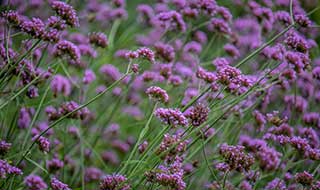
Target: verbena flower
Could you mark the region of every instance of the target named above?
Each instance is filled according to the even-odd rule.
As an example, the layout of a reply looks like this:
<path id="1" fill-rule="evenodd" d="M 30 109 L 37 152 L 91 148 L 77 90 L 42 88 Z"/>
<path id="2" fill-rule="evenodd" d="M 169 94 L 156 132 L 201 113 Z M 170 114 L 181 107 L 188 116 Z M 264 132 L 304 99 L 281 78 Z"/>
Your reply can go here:
<path id="1" fill-rule="evenodd" d="M 8 177 L 8 175 L 14 174 L 15 175 L 22 175 L 22 171 L 18 168 L 9 164 L 7 161 L 0 159 L 0 178 L 4 179 Z"/>
<path id="2" fill-rule="evenodd" d="M 48 171 L 53 173 L 57 171 L 62 168 L 63 168 L 64 164 L 63 161 L 62 161 L 57 158 L 53 158 L 52 160 L 48 160 L 46 164 Z"/>
<path id="3" fill-rule="evenodd" d="M 85 69 L 84 75 L 82 81 L 84 84 L 89 84 L 93 82 L 95 79 L 96 81 L 96 76 L 94 72 L 92 70 L 88 69 L 86 71 Z"/>
<path id="4" fill-rule="evenodd" d="M 101 47 L 104 48 L 108 46 L 108 42 L 107 37 L 104 33 L 100 32 L 93 32 L 95 33 L 91 33 L 89 36 L 89 39 L 90 43 L 91 43 L 97 46 L 97 47 Z"/>
<path id="5" fill-rule="evenodd" d="M 58 180 L 57 178 L 53 177 L 50 182 L 50 187 L 54 190 L 70 190 L 70 189 L 67 184 L 65 184 Z"/>
<path id="6" fill-rule="evenodd" d="M 156 15 L 154 23 L 155 21 L 156 25 L 158 25 L 162 27 L 167 30 L 177 30 L 182 32 L 186 31 L 187 26 L 181 14 L 175 11 L 166 11 L 168 12 L 163 12 Z"/>
<path id="7" fill-rule="evenodd" d="M 155 45 L 156 56 L 160 57 L 164 60 L 168 62 L 170 62 L 174 60 L 175 56 L 175 51 L 173 47 L 171 45 L 160 42 L 157 42 Z"/>
<path id="8" fill-rule="evenodd" d="M 80 63 L 81 55 L 79 48 L 76 45 L 69 41 L 64 40 L 60 40 L 54 47 L 54 55 L 58 57 L 62 57 L 62 56 L 66 55 L 71 59 L 69 60 L 75 63 L 78 64 Z"/>
<path id="9" fill-rule="evenodd" d="M 40 151 L 45 152 L 43 153 L 48 153 L 50 150 L 50 141 L 46 138 L 42 136 L 41 135 L 38 139 L 38 135 L 37 135 L 33 137 L 34 141 L 36 141 L 37 145 L 38 144 Z"/>
<path id="10" fill-rule="evenodd" d="M 12 145 L 12 144 L 7 142 L 3 140 L 0 140 L 0 155 L 5 155 L 10 149 Z"/>
<path id="11" fill-rule="evenodd" d="M 296 182 L 301 183 L 299 184 L 310 186 L 312 183 L 314 178 L 313 175 L 305 171 L 304 172 L 298 173 L 295 175 L 295 178 Z"/>
<path id="12" fill-rule="evenodd" d="M 150 98 L 155 100 L 158 101 L 165 103 L 167 103 L 169 100 L 169 96 L 166 91 L 162 89 L 159 87 L 156 86 L 153 86 L 149 87 L 146 91 L 146 93 Z"/>
<path id="13" fill-rule="evenodd" d="M 34 175 L 32 174 L 28 176 L 24 179 L 24 182 L 28 190 L 43 190 L 47 189 L 48 186 L 47 185 L 40 176 Z"/>
<path id="14" fill-rule="evenodd" d="M 196 73 L 196 75 L 199 79 L 203 79 L 205 81 L 209 83 L 213 83 L 214 82 L 217 80 L 217 76 L 212 72 L 209 72 L 204 69 L 201 67 L 199 67 Z"/>
<path id="15" fill-rule="evenodd" d="M 53 1 L 51 4 L 52 9 L 56 11 L 57 15 L 59 15 L 64 21 L 65 19 L 66 24 L 70 25 L 70 26 L 74 27 L 79 25 L 79 20 L 76 14 L 76 12 L 72 6 L 67 4 L 67 3 L 60 1 Z"/>
<path id="16" fill-rule="evenodd" d="M 188 142 L 187 140 L 183 141 L 182 142 L 182 137 L 180 133 L 174 134 L 176 135 L 171 135 L 167 133 L 166 135 L 165 133 L 162 141 L 159 147 L 156 151 L 156 154 L 160 155 L 162 159 L 171 159 L 175 157 L 177 155 L 179 156 L 183 154 L 186 150 Z"/>
<path id="17" fill-rule="evenodd" d="M 70 82 L 68 78 L 61 75 L 55 75 L 52 80 L 50 86 L 51 84 L 51 89 L 53 92 L 55 96 L 56 96 L 61 93 L 62 94 L 65 96 L 69 96 L 71 93 L 72 87 Z"/>
<path id="18" fill-rule="evenodd" d="M 184 112 L 184 116 L 189 119 L 191 125 L 195 127 L 199 126 L 205 122 L 206 120 L 207 122 L 208 115 L 210 111 L 209 107 L 208 107 L 203 104 L 200 103 L 196 105 L 191 107 Z"/>
<path id="19" fill-rule="evenodd" d="M 231 29 L 226 21 L 222 19 L 216 18 L 212 18 L 210 21 L 209 25 L 208 23 L 208 28 L 210 31 L 214 31 L 219 33 L 228 35 L 231 34 Z"/>
<path id="20" fill-rule="evenodd" d="M 103 173 L 100 169 L 93 167 L 89 167 L 85 169 L 85 181 L 88 182 L 99 181 L 103 175 Z"/>
<path id="21" fill-rule="evenodd" d="M 21 29 L 21 30 L 35 38 L 37 38 L 41 39 L 43 36 L 45 32 L 45 25 L 43 21 L 41 19 L 37 18 L 33 18 L 30 20 L 23 20 L 19 25 L 19 26 Z"/>
<path id="22" fill-rule="evenodd" d="M 156 117 L 157 117 L 165 124 L 175 127 L 180 125 L 181 126 L 185 126 L 188 124 L 188 120 L 187 119 L 180 110 L 176 109 L 164 108 L 157 108 L 154 113 Z"/>
<path id="23" fill-rule="evenodd" d="M 182 160 L 180 157 L 176 157 L 173 163 L 171 164 L 164 165 L 160 165 L 156 170 L 152 171 L 146 173 L 147 180 L 153 183 L 157 183 L 165 187 L 171 188 L 179 190 L 183 190 L 186 189 L 186 184 L 183 179 L 184 172 L 182 168 Z"/>
<path id="24" fill-rule="evenodd" d="M 134 51 L 130 51 L 126 53 L 126 57 L 130 59 L 133 59 L 142 58 L 146 59 L 152 63 L 155 63 L 155 54 L 151 49 L 144 47 L 142 47 Z"/>
<path id="25" fill-rule="evenodd" d="M 127 182 L 127 178 L 121 175 L 117 174 L 112 174 L 114 175 L 108 175 L 104 177 L 103 178 L 100 183 L 100 190 L 127 190 L 131 189 L 130 185 Z"/>
<path id="26" fill-rule="evenodd" d="M 224 144 L 222 144 L 219 149 L 219 151 L 220 155 L 224 158 L 224 162 L 230 167 L 230 170 L 236 170 L 241 172 L 246 171 L 248 171 L 252 165 L 253 165 L 255 160 L 254 160 L 253 156 L 244 152 L 244 147 L 239 145 L 235 146 Z"/>

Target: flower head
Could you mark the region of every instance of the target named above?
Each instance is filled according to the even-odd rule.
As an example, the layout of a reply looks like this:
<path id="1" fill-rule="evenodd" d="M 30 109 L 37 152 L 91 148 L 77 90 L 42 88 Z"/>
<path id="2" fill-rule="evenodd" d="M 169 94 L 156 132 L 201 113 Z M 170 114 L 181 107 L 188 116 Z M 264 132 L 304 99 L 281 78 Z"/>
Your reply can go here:
<path id="1" fill-rule="evenodd" d="M 164 123 L 168 125 L 170 125 L 174 127 L 179 125 L 181 126 L 185 126 L 188 124 L 188 120 L 187 119 L 180 110 L 176 109 L 164 108 L 159 108 L 157 109 L 156 109 L 155 113 L 154 113 L 156 117 L 157 117 Z"/>
<path id="2" fill-rule="evenodd" d="M 76 13 L 76 12 L 72 6 L 67 4 L 67 3 L 60 1 L 53 1 L 51 4 L 52 9 L 56 11 L 57 15 L 59 15 L 64 21 L 65 19 L 66 24 L 70 25 L 70 26 L 74 27 L 79 25 L 79 21 L 77 16 Z"/>
<path id="3" fill-rule="evenodd" d="M 147 93 L 148 95 L 151 99 L 154 99 L 160 101 L 164 103 L 167 103 L 169 101 L 169 97 L 166 91 L 160 88 L 161 87 L 154 86 L 149 87 L 146 91 L 146 95 Z"/>

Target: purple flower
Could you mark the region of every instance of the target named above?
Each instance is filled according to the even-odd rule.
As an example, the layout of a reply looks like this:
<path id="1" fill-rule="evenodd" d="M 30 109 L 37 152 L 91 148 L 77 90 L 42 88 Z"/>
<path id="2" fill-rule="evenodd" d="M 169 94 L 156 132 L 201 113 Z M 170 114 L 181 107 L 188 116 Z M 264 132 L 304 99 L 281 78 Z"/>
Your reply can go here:
<path id="1" fill-rule="evenodd" d="M 62 161 L 57 158 L 53 158 L 52 160 L 48 160 L 46 165 L 48 169 L 49 172 L 53 173 L 57 171 L 62 168 L 63 168 L 64 164 L 63 161 Z"/>
<path id="2" fill-rule="evenodd" d="M 43 34 L 42 38 L 45 42 L 46 41 L 54 43 L 58 42 L 60 39 L 60 33 L 57 29 L 51 28 Z"/>
<path id="3" fill-rule="evenodd" d="M 33 137 L 33 140 L 36 140 L 36 142 L 39 146 L 39 148 L 42 152 L 47 153 L 50 151 L 50 141 L 46 138 L 42 136 L 41 135 L 38 139 L 38 135 L 37 135 Z"/>
<path id="4" fill-rule="evenodd" d="M 7 141 L 1 140 L 0 141 L 0 155 L 4 155 L 8 152 L 11 147 L 12 144 L 10 143 L 5 142 Z"/>
<path id="5" fill-rule="evenodd" d="M 181 14 L 175 11 L 168 11 L 166 12 L 162 12 L 157 15 L 155 19 L 156 24 L 160 24 L 158 25 L 168 30 L 178 30 L 182 32 L 186 31 L 187 26 L 183 19 Z"/>
<path id="6" fill-rule="evenodd" d="M 294 109 L 299 112 L 303 112 L 307 109 L 308 105 L 308 102 L 302 97 L 300 96 L 288 95 L 284 97 L 284 101 L 288 107 L 289 108 Z"/>
<path id="7" fill-rule="evenodd" d="M 186 126 L 188 123 L 188 122 L 187 118 L 183 115 L 181 111 L 177 109 L 163 108 L 159 108 L 155 110 L 155 116 L 159 118 L 164 124 L 170 125 L 174 127 L 178 126 L 178 125 L 182 126 Z"/>
<path id="8" fill-rule="evenodd" d="M 70 189 L 67 184 L 65 184 L 58 180 L 58 179 L 54 177 L 51 179 L 50 186 L 53 190 L 70 190 Z"/>
<path id="9" fill-rule="evenodd" d="M 139 4 L 137 7 L 137 11 L 139 14 L 139 19 L 143 21 L 148 24 L 151 24 L 151 20 L 154 16 L 154 11 L 151 6 L 150 6 L 146 4 Z"/>
<path id="10" fill-rule="evenodd" d="M 278 11 L 274 13 L 274 16 L 276 20 L 283 24 L 287 26 L 291 24 L 291 19 L 290 14 L 286 11 Z"/>
<path id="11" fill-rule="evenodd" d="M 225 50 L 227 54 L 234 58 L 238 58 L 240 57 L 240 53 L 238 48 L 231 44 L 227 44 L 224 46 L 224 50 Z"/>
<path id="12" fill-rule="evenodd" d="M 148 181 L 153 183 L 157 183 L 163 186 L 170 188 L 170 189 L 183 190 L 186 188 L 186 184 L 183 180 L 184 170 L 183 172 L 182 163 L 182 159 L 179 157 L 175 157 L 173 163 L 164 165 L 161 165 L 156 169 L 145 173 L 146 176 Z"/>
<path id="13" fill-rule="evenodd" d="M 64 55 L 68 55 L 72 62 L 76 62 L 74 63 L 78 64 L 80 63 L 81 56 L 81 53 L 79 49 L 76 45 L 69 41 L 64 40 L 60 40 L 54 47 L 54 55 L 58 57 L 60 57 Z"/>
<path id="14" fill-rule="evenodd" d="M 314 179 L 312 174 L 309 173 L 305 171 L 304 172 L 298 173 L 295 175 L 295 178 L 296 182 L 297 182 L 303 185 L 310 186 L 312 183 Z"/>
<path id="15" fill-rule="evenodd" d="M 24 107 L 20 109 L 20 111 L 18 121 L 18 127 L 22 129 L 24 129 L 28 127 L 29 127 L 30 123 L 31 123 L 32 117 L 34 113 L 34 109 L 32 108 L 28 108 Z"/>
<path id="16" fill-rule="evenodd" d="M 220 156 L 221 155 L 224 159 L 225 163 L 229 164 L 230 170 L 236 170 L 241 172 L 244 171 L 248 171 L 252 165 L 253 165 L 255 160 L 254 159 L 252 155 L 248 154 L 245 153 L 244 150 L 245 147 L 239 145 L 235 146 L 224 144 L 222 144 L 219 149 Z"/>
<path id="17" fill-rule="evenodd" d="M 275 178 L 275 179 L 268 183 L 266 187 L 265 188 L 265 189 L 270 190 L 287 190 L 287 188 L 284 181 L 278 178 Z"/>
<path id="18" fill-rule="evenodd" d="M 18 14 L 19 13 L 13 10 L 8 10 L 10 11 L 3 12 L 0 14 L 0 18 L 1 17 L 5 18 L 8 22 L 9 23 L 14 25 L 17 26 L 21 23 L 22 19 L 22 16 Z"/>
<path id="19" fill-rule="evenodd" d="M 219 6 L 217 6 L 216 11 L 216 13 L 220 15 L 224 20 L 228 22 L 232 20 L 232 15 L 229 10 L 225 7 Z"/>
<path id="20" fill-rule="evenodd" d="M 317 66 L 313 68 L 312 73 L 313 78 L 318 79 L 320 80 L 320 66 Z"/>
<path id="21" fill-rule="evenodd" d="M 305 53 L 310 49 L 308 41 L 302 36 L 300 35 L 296 32 L 292 30 L 286 34 L 286 36 L 285 43 L 290 47 L 300 52 Z"/>
<path id="22" fill-rule="evenodd" d="M 104 161 L 109 164 L 111 164 L 115 166 L 118 164 L 119 164 L 119 159 L 117 155 L 117 154 L 112 151 L 107 151 L 103 152 L 101 156 L 103 160 Z"/>
<path id="23" fill-rule="evenodd" d="M 199 67 L 196 73 L 197 78 L 201 79 L 208 83 L 212 83 L 216 81 L 217 79 L 216 75 L 214 73 L 206 71 L 206 70 L 201 67 Z"/>
<path id="24" fill-rule="evenodd" d="M 117 9 L 113 9 L 111 10 L 109 15 L 111 20 L 120 19 L 127 19 L 128 15 L 127 11 L 125 10 L 127 9 L 121 8 L 115 8 Z"/>
<path id="25" fill-rule="evenodd" d="M 79 105 L 74 101 L 68 101 L 70 102 L 65 102 L 61 104 L 61 105 L 58 109 L 58 115 L 61 116 L 62 116 L 74 111 L 74 110 L 78 109 Z M 90 117 L 90 110 L 89 112 L 88 108 L 82 108 L 82 109 L 75 112 L 68 116 L 68 118 L 79 119 L 84 119 L 88 117 Z"/>
<path id="26" fill-rule="evenodd" d="M 305 113 L 303 116 L 303 122 L 308 125 L 318 127 L 320 127 L 320 114 L 316 112 L 311 112 L 309 113 Z"/>
<path id="27" fill-rule="evenodd" d="M 151 63 L 155 63 L 155 56 L 154 52 L 150 49 L 146 47 L 142 47 L 140 48 L 135 51 L 131 51 L 126 54 L 126 57 L 132 59 L 140 58 L 144 58 L 151 62 Z"/>
<path id="28" fill-rule="evenodd" d="M 85 56 L 84 55 L 94 58 L 98 57 L 97 56 L 97 52 L 88 44 L 81 44 L 79 45 L 78 46 L 78 47 L 80 51 L 81 55 Z"/>
<path id="29" fill-rule="evenodd" d="M 311 22 L 309 18 L 304 14 L 296 14 L 295 16 L 294 14 L 294 19 L 296 23 L 300 25 L 302 27 L 309 27 L 311 24 Z"/>
<path id="30" fill-rule="evenodd" d="M 51 83 L 51 89 L 53 92 L 55 96 L 56 96 L 61 93 L 62 94 L 65 96 L 70 96 L 72 87 L 70 81 L 65 77 L 61 75 L 55 75 L 52 80 Z"/>
<path id="31" fill-rule="evenodd" d="M 156 54 L 159 58 L 160 57 L 166 61 L 169 62 L 173 61 L 175 57 L 175 53 L 174 49 L 171 45 L 162 43 L 163 42 L 157 42 L 154 47 L 155 47 Z"/>
<path id="32" fill-rule="evenodd" d="M 181 134 L 179 133 L 172 135 L 171 135 L 167 133 L 163 135 L 165 136 L 164 137 L 159 147 L 156 151 L 156 154 L 160 155 L 162 159 L 169 159 L 173 158 L 177 155 L 182 155 L 186 150 L 188 142 L 188 140 L 183 140 Z"/>
<path id="33" fill-rule="evenodd" d="M 116 139 L 112 141 L 111 144 L 112 147 L 123 153 L 127 153 L 130 149 L 130 145 L 128 143 L 123 141 L 119 139 Z"/>
<path id="34" fill-rule="evenodd" d="M 112 3 L 117 7 L 124 7 L 126 4 L 125 0 L 112 0 Z"/>
<path id="35" fill-rule="evenodd" d="M 60 18 L 61 17 L 54 16 L 50 16 L 47 20 L 47 26 L 54 28 L 60 31 L 65 29 L 66 27 L 65 21 Z"/>
<path id="36" fill-rule="evenodd" d="M 79 21 L 77 16 L 76 13 L 76 12 L 72 6 L 67 4 L 67 3 L 60 1 L 53 1 L 51 4 L 52 9 L 56 11 L 57 15 L 61 17 L 64 21 L 65 19 L 66 24 L 70 25 L 72 27 L 78 26 L 79 25 Z"/>
<path id="37" fill-rule="evenodd" d="M 208 39 L 206 33 L 201 31 L 196 31 L 194 34 L 194 40 L 198 42 L 203 45 L 207 43 Z"/>
<path id="38" fill-rule="evenodd" d="M 45 25 L 41 19 L 37 18 L 33 18 L 30 20 L 25 20 L 20 23 L 20 25 L 19 25 L 22 31 L 32 36 L 32 37 L 41 39 L 43 36 L 45 32 Z"/>
<path id="39" fill-rule="evenodd" d="M 147 148 L 148 146 L 148 141 L 144 141 L 139 145 L 138 150 L 141 155 Z"/>
<path id="40" fill-rule="evenodd" d="M 85 181 L 87 182 L 91 182 L 100 180 L 101 176 L 102 178 L 103 173 L 100 169 L 93 167 L 89 167 L 85 169 Z"/>
<path id="41" fill-rule="evenodd" d="M 195 2 L 195 6 L 197 6 L 197 8 L 203 11 L 210 16 L 212 16 L 217 13 L 216 12 L 218 7 L 216 3 L 216 1 L 212 0 L 198 0 Z"/>
<path id="42" fill-rule="evenodd" d="M 107 37 L 104 33 L 100 32 L 93 32 L 95 33 L 91 33 L 89 36 L 89 39 L 90 43 L 91 43 L 97 46 L 97 47 L 101 47 L 103 48 L 107 47 L 108 43 Z"/>
<path id="43" fill-rule="evenodd" d="M 86 71 L 85 69 L 84 75 L 82 81 L 84 84 L 89 84 L 91 83 L 96 79 L 96 75 L 95 74 L 92 70 L 88 69 Z"/>
<path id="44" fill-rule="evenodd" d="M 122 110 L 124 114 L 128 115 L 137 119 L 142 119 L 144 114 L 142 112 L 138 106 L 127 106 L 122 109 Z"/>
<path id="45" fill-rule="evenodd" d="M 130 185 L 127 182 L 127 178 L 121 175 L 117 174 L 112 174 L 114 175 L 108 175 L 104 177 L 103 178 L 100 183 L 100 190 L 127 190 L 131 189 Z"/>
<path id="46" fill-rule="evenodd" d="M 106 79 L 108 81 L 112 82 L 118 80 L 121 76 L 121 74 L 118 69 L 114 66 L 110 64 L 106 64 L 102 66 L 101 65 L 100 72 L 101 73 L 102 73 Z"/>
<path id="47" fill-rule="evenodd" d="M 191 53 L 200 54 L 202 50 L 202 48 L 201 44 L 197 43 L 199 42 L 192 41 L 190 42 L 188 42 L 184 47 L 183 51 L 186 52 Z"/>
<path id="48" fill-rule="evenodd" d="M 210 21 L 209 25 L 208 23 L 208 29 L 211 31 L 215 31 L 219 33 L 228 35 L 231 34 L 231 29 L 228 24 L 227 22 L 222 19 L 217 18 L 212 18 Z"/>
<path id="49" fill-rule="evenodd" d="M 5 44 L 1 43 L 0 44 L 0 55 L 3 60 L 4 61 L 6 62 L 8 58 L 11 59 L 13 59 L 16 55 L 17 57 L 17 53 L 14 50 L 9 47 L 8 46 L 8 50 L 7 52 L 7 47 L 6 49 Z M 8 52 L 8 54 L 6 53 Z"/>
<path id="50" fill-rule="evenodd" d="M 18 168 L 13 166 L 8 163 L 6 162 L 8 161 L 2 160 L 0 158 L 0 179 L 5 179 L 7 176 L 8 175 L 12 174 L 17 175 L 22 175 L 22 171 Z"/>
<path id="51" fill-rule="evenodd" d="M 169 97 L 166 91 L 160 88 L 161 87 L 154 86 L 149 87 L 146 91 L 146 93 L 149 97 L 150 98 L 161 102 L 166 103 L 169 101 Z"/>
<path id="52" fill-rule="evenodd" d="M 185 117 L 188 118 L 192 126 L 196 127 L 201 125 L 202 124 L 207 120 L 208 115 L 210 111 L 209 107 L 208 107 L 203 104 L 198 104 L 195 106 L 193 106 L 185 111 L 184 114 Z"/>
<path id="53" fill-rule="evenodd" d="M 47 189 L 48 186 L 47 185 L 40 176 L 35 175 L 31 174 L 32 175 L 27 176 L 24 181 L 25 185 L 27 186 L 28 190 L 43 190 Z"/>
<path id="54" fill-rule="evenodd" d="M 230 171 L 230 166 L 226 163 L 222 163 L 224 162 L 220 163 L 217 163 L 215 166 L 216 169 L 222 172 L 226 172 Z"/>
<path id="55" fill-rule="evenodd" d="M 247 181 L 242 181 L 240 185 L 239 184 L 240 190 L 253 190 L 253 188 L 251 184 Z"/>

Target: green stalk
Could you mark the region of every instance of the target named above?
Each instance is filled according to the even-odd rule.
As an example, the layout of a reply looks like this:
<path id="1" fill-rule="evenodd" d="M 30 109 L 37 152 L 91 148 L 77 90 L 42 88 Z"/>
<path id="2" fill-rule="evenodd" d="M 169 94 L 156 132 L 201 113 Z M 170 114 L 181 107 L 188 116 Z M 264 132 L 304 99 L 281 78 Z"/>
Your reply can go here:
<path id="1" fill-rule="evenodd" d="M 120 171 L 120 173 L 122 173 L 126 171 L 126 167 L 127 168 L 129 163 L 136 152 L 140 143 L 141 143 L 141 141 L 147 133 L 148 132 L 150 127 L 149 127 L 154 114 L 155 109 L 156 109 L 159 102 L 156 102 L 154 105 L 154 106 L 144 127 L 143 128 L 140 133 L 137 141 L 135 145 L 128 158 L 125 162 L 123 167 Z"/>
<path id="2" fill-rule="evenodd" d="M 124 79 L 129 75 L 130 75 L 130 73 L 126 73 L 119 79 L 112 84 L 102 92 L 98 94 L 91 99 L 87 102 L 86 103 L 81 105 L 77 108 L 61 117 L 51 124 L 50 124 L 48 128 L 39 134 L 37 137 L 29 147 L 23 154 L 17 165 L 18 165 L 24 160 L 25 156 L 29 154 L 30 152 L 30 151 L 36 143 L 38 139 L 48 132 L 49 130 L 58 124 L 71 115 L 76 112 L 82 109 L 90 104 L 94 102 L 101 97 L 107 92 L 111 90 Z"/>
<path id="3" fill-rule="evenodd" d="M 265 43 L 261 46 L 246 57 L 236 65 L 237 68 L 251 59 L 259 53 L 265 48 L 270 45 L 276 40 L 283 35 L 288 31 L 296 25 L 294 24 L 292 24 L 290 25 L 281 32 L 275 36 L 267 42 Z"/>

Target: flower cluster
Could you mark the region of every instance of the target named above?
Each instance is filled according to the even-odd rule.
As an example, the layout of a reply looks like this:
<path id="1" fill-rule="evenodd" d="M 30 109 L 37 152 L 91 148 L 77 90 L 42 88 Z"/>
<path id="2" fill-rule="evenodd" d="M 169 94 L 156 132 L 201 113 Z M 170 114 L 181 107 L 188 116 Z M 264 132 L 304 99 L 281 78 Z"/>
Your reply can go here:
<path id="1" fill-rule="evenodd" d="M 246 1 L 238 0 L 221 1 L 213 0 L 166 0 L 146 1 L 112 0 L 108 1 L 92 0 L 81 3 L 70 1 L 12 0 L 3 2 L 3 9 L 0 14 L 0 189 L 53 190 L 88 189 L 112 190 L 147 189 L 184 189 L 295 190 L 302 189 L 319 190 L 320 132 L 320 113 L 317 106 L 320 101 L 320 68 L 318 14 L 318 0 L 250 0 Z"/>
<path id="2" fill-rule="evenodd" d="M 169 101 L 169 97 L 166 91 L 162 89 L 159 87 L 156 86 L 152 86 L 150 87 L 146 90 L 146 94 L 152 99 L 154 99 L 164 103 L 167 103 Z"/>
<path id="3" fill-rule="evenodd" d="M 22 171 L 20 169 L 9 164 L 7 161 L 3 160 L 0 159 L 0 178 L 3 178 L 1 179 L 8 177 L 6 176 L 12 174 L 17 175 L 22 175 Z"/>
<path id="4" fill-rule="evenodd" d="M 57 15 L 59 15 L 64 21 L 65 19 L 66 24 L 67 24 L 73 27 L 79 25 L 79 21 L 77 16 L 76 13 L 76 12 L 72 6 L 65 3 L 66 2 L 58 1 L 53 1 L 51 4 L 52 9 L 56 11 Z"/>
<path id="5" fill-rule="evenodd" d="M 183 160 L 179 157 L 177 157 L 173 163 L 169 164 L 166 164 L 169 166 L 161 165 L 154 171 L 146 172 L 146 174 L 145 174 L 148 179 L 147 180 L 153 183 L 157 183 L 163 186 L 168 187 L 173 189 L 182 190 L 186 189 L 186 184 L 183 180 L 184 170 L 183 172 L 182 166 L 182 162 Z"/>
<path id="6" fill-rule="evenodd" d="M 103 178 L 100 184 L 100 190 L 127 190 L 131 189 L 130 186 L 131 185 L 126 184 L 127 178 L 121 175 L 117 174 L 112 174 L 114 175 L 108 175 L 104 177 Z"/>
<path id="7" fill-rule="evenodd" d="M 254 164 L 254 160 L 253 156 L 244 152 L 245 147 L 239 145 L 235 146 L 224 144 L 222 144 L 219 149 L 219 152 L 222 157 L 223 157 L 224 161 L 223 166 L 225 167 L 227 167 L 222 170 L 229 171 L 233 170 L 242 171 L 248 171 L 253 164 Z M 220 164 L 218 168 L 222 169 Z"/>
<path id="8" fill-rule="evenodd" d="M 176 109 L 159 108 L 155 110 L 155 116 L 159 118 L 163 123 L 174 127 L 179 126 L 185 126 L 188 124 L 188 120 L 187 119 L 180 110 Z"/>

